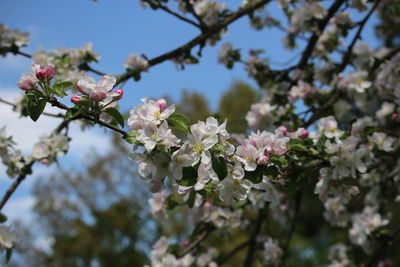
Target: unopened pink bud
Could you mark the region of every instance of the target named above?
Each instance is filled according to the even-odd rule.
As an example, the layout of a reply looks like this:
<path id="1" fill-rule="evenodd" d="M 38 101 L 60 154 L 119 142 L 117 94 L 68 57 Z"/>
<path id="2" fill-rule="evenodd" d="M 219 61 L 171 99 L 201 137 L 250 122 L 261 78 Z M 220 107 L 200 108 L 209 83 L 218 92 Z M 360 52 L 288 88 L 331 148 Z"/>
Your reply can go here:
<path id="1" fill-rule="evenodd" d="M 34 85 L 34 81 L 33 81 L 30 79 L 23 79 L 21 80 L 17 83 L 17 84 L 19 88 L 25 91 L 27 91 L 33 89 Z"/>
<path id="2" fill-rule="evenodd" d="M 266 165 L 268 163 L 269 159 L 270 158 L 266 155 L 263 155 L 259 157 L 257 161 L 257 164 L 260 165 Z"/>
<path id="3" fill-rule="evenodd" d="M 304 128 L 299 128 L 297 132 L 298 137 L 301 138 L 307 138 L 309 134 L 308 130 Z"/>
<path id="4" fill-rule="evenodd" d="M 166 100 L 163 98 L 161 98 L 156 101 L 156 102 L 160 109 L 160 111 L 162 111 L 166 108 L 167 104 Z"/>
<path id="5" fill-rule="evenodd" d="M 124 93 L 125 92 L 121 89 L 118 89 L 114 91 L 115 95 L 113 98 L 117 100 L 121 99 Z"/>
<path id="6" fill-rule="evenodd" d="M 103 91 L 97 91 L 91 94 L 91 99 L 95 101 L 95 102 L 99 102 L 103 100 L 107 97 L 107 92 Z"/>
<path id="7" fill-rule="evenodd" d="M 283 126 L 279 126 L 277 130 L 284 136 L 288 135 L 287 134 L 287 128 Z"/>
<path id="8" fill-rule="evenodd" d="M 81 97 L 77 95 L 73 95 L 71 98 L 71 102 L 75 104 L 79 104 L 81 100 Z"/>
<path id="9" fill-rule="evenodd" d="M 55 73 L 55 68 L 53 66 L 49 65 L 44 68 L 45 73 L 45 77 L 49 79 L 53 78 Z"/>
<path id="10" fill-rule="evenodd" d="M 392 116 L 393 121 L 394 120 L 398 120 L 399 116 L 399 114 L 398 113 L 394 113 Z"/>
<path id="11" fill-rule="evenodd" d="M 39 69 L 36 71 L 36 75 L 37 79 L 42 80 L 46 78 L 46 73 L 45 69 Z"/>

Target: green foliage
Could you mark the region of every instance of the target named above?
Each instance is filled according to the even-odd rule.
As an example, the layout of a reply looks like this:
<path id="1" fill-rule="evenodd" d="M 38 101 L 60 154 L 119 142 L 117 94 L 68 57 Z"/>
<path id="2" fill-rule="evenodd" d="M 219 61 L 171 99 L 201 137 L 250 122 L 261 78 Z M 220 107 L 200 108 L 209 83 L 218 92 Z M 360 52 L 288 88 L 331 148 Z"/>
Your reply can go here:
<path id="1" fill-rule="evenodd" d="M 104 110 L 104 112 L 108 114 L 123 128 L 125 124 L 125 120 L 121 113 L 120 114 L 119 110 L 113 107 L 110 107 Z"/>
<path id="2" fill-rule="evenodd" d="M 235 133 L 245 133 L 247 127 L 247 123 L 245 117 L 246 114 L 249 110 L 251 105 L 258 100 L 258 95 L 254 89 L 249 85 L 245 83 L 240 81 L 235 81 L 231 86 L 224 94 L 220 101 L 218 114 L 219 113 L 227 119 L 227 131 Z"/>
<path id="3" fill-rule="evenodd" d="M 191 210 L 194 206 L 195 201 L 196 197 L 196 192 L 195 190 L 191 190 L 189 195 L 188 204 L 188 205 Z"/>
<path id="4" fill-rule="evenodd" d="M 183 168 L 182 169 L 182 177 L 180 180 L 176 180 L 176 181 L 179 185 L 186 186 L 192 186 L 196 184 L 198 175 L 197 170 L 193 167 L 185 167 Z"/>
<path id="5" fill-rule="evenodd" d="M 129 132 L 128 133 L 127 135 L 123 137 L 125 141 L 126 141 L 131 144 L 140 145 L 142 145 L 142 143 L 138 141 L 136 137 L 137 136 L 137 132 L 138 131 L 134 130 Z"/>
<path id="6" fill-rule="evenodd" d="M 197 92 L 190 92 L 183 89 L 181 99 L 177 105 L 176 103 L 176 111 L 184 114 L 189 118 L 190 124 L 195 123 L 200 120 L 204 120 L 212 114 L 208 105 L 208 102 L 202 94 Z"/>
<path id="7" fill-rule="evenodd" d="M 213 157 L 212 160 L 212 166 L 214 170 L 218 176 L 219 180 L 223 180 L 227 175 L 228 174 L 227 165 L 225 159 L 222 157 Z"/>
<path id="8" fill-rule="evenodd" d="M 3 223 L 7 221 L 7 216 L 1 213 L 0 214 L 0 223 Z"/>
<path id="9" fill-rule="evenodd" d="M 36 122 L 39 118 L 40 116 L 43 112 L 47 103 L 45 99 L 39 99 L 35 101 L 29 101 L 27 107 L 28 113 L 31 119 Z"/>
<path id="10" fill-rule="evenodd" d="M 67 110 L 66 115 L 65 113 L 66 119 L 71 120 L 78 117 L 80 115 L 85 111 L 85 107 L 83 106 L 76 106 Z"/>
<path id="11" fill-rule="evenodd" d="M 74 84 L 73 83 L 68 81 L 64 82 L 59 81 L 61 82 L 56 82 L 50 90 L 52 93 L 60 97 L 63 97 L 69 95 L 64 91 L 68 88 L 74 86 Z"/>
<path id="12" fill-rule="evenodd" d="M 190 131 L 189 126 L 190 128 L 190 120 L 185 115 L 178 113 L 173 113 L 173 114 L 169 116 L 167 120 L 170 127 L 172 127 L 180 130 L 185 132 L 189 132 Z"/>
<path id="13" fill-rule="evenodd" d="M 249 172 L 251 171 L 245 171 L 245 175 L 244 178 L 249 180 L 254 184 L 258 184 L 262 182 L 263 176 L 263 167 L 261 166 L 257 166 L 256 170 Z"/>

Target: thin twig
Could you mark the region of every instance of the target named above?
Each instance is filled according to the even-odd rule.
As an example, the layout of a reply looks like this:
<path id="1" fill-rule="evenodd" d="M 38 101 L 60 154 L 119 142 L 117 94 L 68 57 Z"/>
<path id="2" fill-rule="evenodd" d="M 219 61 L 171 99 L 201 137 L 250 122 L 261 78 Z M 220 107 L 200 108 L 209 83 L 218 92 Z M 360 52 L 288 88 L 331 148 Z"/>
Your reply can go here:
<path id="1" fill-rule="evenodd" d="M 369 267 L 376 266 L 376 264 L 381 258 L 384 253 L 387 249 L 391 242 L 393 242 L 400 234 L 400 227 L 398 227 L 395 231 L 390 237 L 390 240 L 385 241 L 387 242 L 382 243 L 382 246 L 374 252 L 375 253 L 371 256 L 369 261 L 366 267 Z"/>
<path id="2" fill-rule="evenodd" d="M 218 262 L 219 265 L 221 265 L 223 264 L 236 254 L 236 253 L 245 248 L 250 244 L 250 240 L 248 240 L 240 244 L 233 249 L 221 259 Z"/>
<path id="3" fill-rule="evenodd" d="M 127 132 L 114 126 L 110 124 L 95 118 L 87 114 L 81 114 L 74 118 L 74 120 L 81 119 L 85 119 L 89 121 L 94 122 L 112 130 L 119 133 L 124 136 L 127 136 L 128 134 Z M 64 110 L 68 110 L 70 108 L 69 107 L 58 101 L 56 98 L 52 98 L 50 102 L 51 105 L 59 108 Z"/>
<path id="4" fill-rule="evenodd" d="M 356 43 L 361 36 L 361 34 L 367 22 L 380 3 L 380 0 L 376 0 L 375 4 L 373 6 L 363 20 L 359 22 L 359 26 L 357 31 L 352 41 L 348 47 L 346 52 L 343 57 L 342 60 L 341 64 L 338 69 L 338 72 L 342 72 L 350 62 L 353 49 Z"/>
<path id="5" fill-rule="evenodd" d="M 154 3 L 148 0 L 142 0 L 147 3 L 152 7 L 154 8 L 158 8 L 174 16 L 179 19 L 192 25 L 200 29 L 201 29 L 201 26 L 195 22 L 177 13 L 165 6 L 158 2 L 156 3 Z"/>
<path id="6" fill-rule="evenodd" d="M 185 44 L 177 48 L 165 53 L 150 60 L 149 61 L 149 67 L 157 65 L 167 60 L 173 59 L 186 52 L 191 50 L 194 47 L 203 43 L 210 37 L 215 34 L 219 32 L 230 24 L 249 13 L 257 9 L 271 1 L 272 0 L 262 0 L 248 6 L 241 8 L 230 16 L 226 18 L 220 23 L 214 26 L 209 28 L 204 32 L 200 34 Z M 124 81 L 129 79 L 137 70 L 129 70 L 118 77 L 117 81 L 116 86 Z"/>
<path id="7" fill-rule="evenodd" d="M 380 65 L 386 61 L 391 59 L 393 57 L 398 53 L 400 52 L 400 45 L 394 48 L 384 56 L 381 58 L 375 58 L 375 61 L 371 69 L 370 73 L 372 73 L 377 69 L 378 69 Z"/>
<path id="8" fill-rule="evenodd" d="M 319 38 L 319 37 L 324 30 L 328 24 L 328 23 L 331 18 L 345 1 L 347 0 L 336 0 L 330 7 L 326 16 L 323 20 L 320 21 L 318 29 L 318 32 L 316 32 L 311 36 L 305 49 L 302 54 L 302 56 L 297 66 L 298 69 L 303 69 L 307 63 L 309 58 L 310 58 Z"/>
<path id="9" fill-rule="evenodd" d="M 346 67 L 349 63 L 351 58 L 353 48 L 360 37 L 364 27 L 373 13 L 376 9 L 380 2 L 380 0 L 377 0 L 374 5 L 368 13 L 360 23 L 357 31 L 346 51 L 343 56 L 342 61 L 340 65 L 337 70 L 337 72 L 342 72 Z M 340 97 L 340 92 L 338 89 L 334 89 L 330 94 L 329 100 L 323 105 L 315 109 L 313 114 L 308 121 L 304 123 L 304 127 L 308 127 L 321 117 L 321 116 L 327 108 L 332 107 Z"/>
<path id="10" fill-rule="evenodd" d="M 58 118 L 63 118 L 66 117 L 62 114 L 60 113 L 58 114 L 54 114 L 45 112 L 41 113 L 46 116 Z M 17 104 L 11 102 L 3 99 L 1 98 L 0 97 L 0 102 L 13 107 L 14 108 L 18 107 L 17 106 Z"/>
<path id="11" fill-rule="evenodd" d="M 197 237 L 195 241 L 194 241 L 184 248 L 182 252 L 179 255 L 179 257 L 183 257 L 187 254 L 189 253 L 202 243 L 209 235 L 214 229 L 214 227 L 209 227 Z"/>

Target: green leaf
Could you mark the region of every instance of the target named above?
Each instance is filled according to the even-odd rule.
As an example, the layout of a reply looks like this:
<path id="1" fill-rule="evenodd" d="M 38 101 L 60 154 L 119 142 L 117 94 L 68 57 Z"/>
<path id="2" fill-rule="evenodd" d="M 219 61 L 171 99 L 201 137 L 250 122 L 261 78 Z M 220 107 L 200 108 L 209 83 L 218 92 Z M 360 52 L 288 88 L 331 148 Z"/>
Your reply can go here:
<path id="1" fill-rule="evenodd" d="M 27 106 L 28 112 L 29 115 L 32 120 L 36 122 L 40 116 L 43 112 L 47 103 L 45 99 L 39 99 L 35 101 L 29 101 Z"/>
<path id="2" fill-rule="evenodd" d="M 124 118 L 121 113 L 117 109 L 113 107 L 110 107 L 105 110 L 106 113 L 113 117 L 114 120 L 118 122 L 121 126 L 123 128 L 125 124 L 125 122 Z"/>
<path id="3" fill-rule="evenodd" d="M 138 145 L 144 145 L 136 139 L 137 133 L 138 132 L 134 130 L 130 132 L 129 131 L 127 135 L 123 137 L 128 143 Z"/>
<path id="4" fill-rule="evenodd" d="M 265 174 L 268 178 L 269 177 L 276 179 L 279 174 L 279 171 L 277 167 L 275 166 L 267 166 L 269 167 L 264 167 L 263 170 L 264 176 Z"/>
<path id="5" fill-rule="evenodd" d="M 63 82 L 56 82 L 51 90 L 52 92 L 58 96 L 63 97 L 67 95 L 68 95 L 65 91 L 66 88 L 74 86 L 75 85 L 71 82 L 67 81 Z"/>
<path id="6" fill-rule="evenodd" d="M 5 260 L 6 264 L 9 262 L 12 256 L 13 250 L 12 248 L 7 248 L 6 251 L 6 258 Z"/>
<path id="7" fill-rule="evenodd" d="M 216 144 L 215 146 L 211 148 L 211 151 L 218 154 L 223 154 L 225 150 L 225 147 L 221 144 Z"/>
<path id="8" fill-rule="evenodd" d="M 380 128 L 376 126 L 366 126 L 363 130 L 362 132 L 364 136 L 372 135 L 375 131 L 376 132 L 380 130 Z"/>
<path id="9" fill-rule="evenodd" d="M 170 126 L 178 129 L 188 133 L 189 131 L 190 120 L 184 115 L 179 113 L 175 113 L 171 115 L 170 115 L 167 120 L 169 125 Z"/>
<path id="10" fill-rule="evenodd" d="M 172 210 L 176 208 L 176 207 L 180 205 L 181 204 L 173 199 L 173 195 L 169 195 L 171 196 L 168 196 L 167 201 L 167 208 L 168 210 Z"/>
<path id="11" fill-rule="evenodd" d="M 245 177 L 243 178 L 250 180 L 253 184 L 257 184 L 261 183 L 263 178 L 263 174 L 262 167 L 260 166 L 258 166 L 255 171 L 249 172 L 250 171 L 245 171 Z"/>
<path id="12" fill-rule="evenodd" d="M 0 213 L 0 223 L 2 223 L 6 221 L 7 221 L 7 216 L 3 215 L 5 214 Z"/>
<path id="13" fill-rule="evenodd" d="M 218 176 L 219 180 L 223 180 L 227 175 L 228 174 L 226 161 L 225 160 L 223 157 L 218 157 L 216 158 L 212 158 L 212 166 L 214 170 Z"/>
<path id="14" fill-rule="evenodd" d="M 194 206 L 196 195 L 196 191 L 194 190 L 192 190 L 189 195 L 188 204 L 188 205 L 191 210 Z"/>
<path id="15" fill-rule="evenodd" d="M 271 156 L 270 161 L 276 164 L 280 167 L 282 167 L 288 164 L 288 161 L 283 157 L 285 156 Z"/>
<path id="16" fill-rule="evenodd" d="M 307 147 L 303 145 L 299 144 L 289 144 L 289 147 L 288 145 L 289 150 L 303 152 L 307 152 L 309 151 Z"/>
<path id="17" fill-rule="evenodd" d="M 193 186 L 197 181 L 198 174 L 196 169 L 192 167 L 185 167 L 183 168 L 182 169 L 182 173 L 183 175 L 181 179 L 176 181 L 179 185 L 186 186 Z"/>
<path id="18" fill-rule="evenodd" d="M 82 106 L 82 107 L 78 108 L 80 107 L 73 107 L 67 110 L 66 115 L 65 113 L 66 119 L 71 120 L 80 115 L 84 111 L 84 107 Z"/>

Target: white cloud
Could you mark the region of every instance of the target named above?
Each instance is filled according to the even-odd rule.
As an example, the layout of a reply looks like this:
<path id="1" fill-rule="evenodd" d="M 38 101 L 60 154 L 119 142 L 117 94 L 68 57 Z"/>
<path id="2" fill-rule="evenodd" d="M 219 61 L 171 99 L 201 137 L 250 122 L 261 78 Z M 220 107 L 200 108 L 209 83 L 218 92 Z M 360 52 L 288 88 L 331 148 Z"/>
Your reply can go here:
<path id="1" fill-rule="evenodd" d="M 0 103 L 0 128 L 6 126 L 7 135 L 13 136 L 13 140 L 17 143 L 16 147 L 22 151 L 24 155 L 30 155 L 32 148 L 37 141 L 40 135 L 49 134 L 55 129 L 62 119 L 45 116 L 40 117 L 38 121 L 34 122 L 29 118 L 19 118 L 19 114 L 12 111 L 10 106 Z M 69 135 L 72 139 L 68 154 L 60 159 L 60 162 L 77 164 L 85 158 L 95 147 L 97 153 L 103 153 L 110 149 L 109 137 L 97 128 L 81 131 L 80 127 L 78 123 L 71 123 L 69 130 Z M 28 223 L 33 221 L 31 209 L 34 203 L 34 199 L 30 192 L 36 177 L 45 176 L 53 172 L 56 166 L 52 165 L 50 168 L 39 163 L 34 166 L 32 175 L 28 176 L 27 178 L 20 186 L 4 208 L 2 212 L 6 214 L 11 220 L 19 219 Z M 5 176 L 5 167 L 0 162 L 0 198 L 13 181 Z M 1 96 L 4 100 L 12 101 L 20 95 L 21 91 L 16 88 L 0 88 Z M 46 112 L 57 114 L 61 111 L 48 105 Z"/>
<path id="2" fill-rule="evenodd" d="M 13 140 L 17 143 L 17 147 L 25 154 L 30 154 L 31 151 L 34 145 L 38 140 L 39 136 L 50 134 L 61 122 L 61 118 L 55 118 L 42 115 L 37 122 L 33 122 L 29 117 L 19 117 L 19 114 L 13 111 L 10 106 L 0 103 L 0 127 L 6 126 L 6 130 L 7 134 L 13 136 Z M 70 153 L 74 154 L 74 156 L 84 156 L 86 152 L 95 147 L 97 152 L 103 152 L 109 150 L 109 144 L 107 135 L 102 133 L 97 129 L 90 129 L 85 131 L 81 131 L 79 124 L 75 122 L 70 125 L 69 134 L 72 139 L 70 143 Z M 21 95 L 21 90 L 17 89 L 5 88 L 0 90 L 2 98 L 11 102 Z M 47 105 L 45 112 L 56 114 L 60 113 L 60 109 Z"/>

